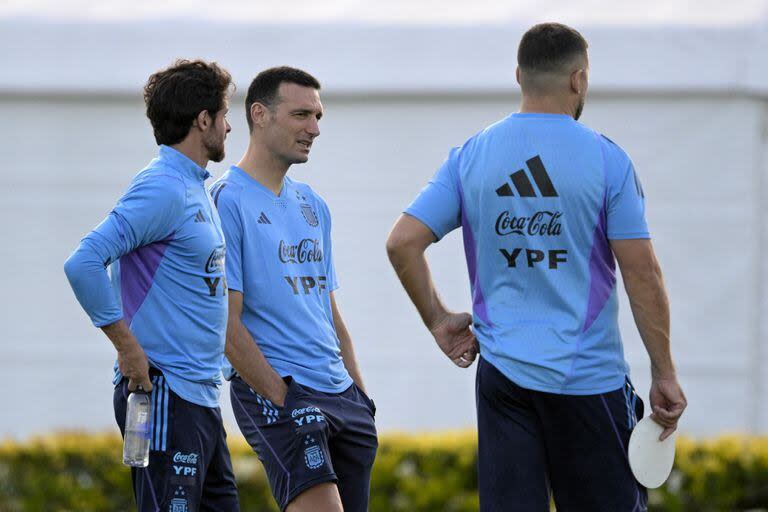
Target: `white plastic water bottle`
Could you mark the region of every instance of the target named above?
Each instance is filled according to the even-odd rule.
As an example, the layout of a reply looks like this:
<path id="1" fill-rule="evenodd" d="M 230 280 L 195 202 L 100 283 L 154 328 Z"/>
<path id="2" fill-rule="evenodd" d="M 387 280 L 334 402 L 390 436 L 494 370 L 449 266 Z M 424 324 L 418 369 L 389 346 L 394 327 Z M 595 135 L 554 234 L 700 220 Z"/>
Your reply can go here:
<path id="1" fill-rule="evenodd" d="M 149 463 L 151 417 L 150 398 L 149 394 L 140 387 L 130 394 L 127 401 L 123 456 L 123 464 L 133 467 L 147 467 Z"/>

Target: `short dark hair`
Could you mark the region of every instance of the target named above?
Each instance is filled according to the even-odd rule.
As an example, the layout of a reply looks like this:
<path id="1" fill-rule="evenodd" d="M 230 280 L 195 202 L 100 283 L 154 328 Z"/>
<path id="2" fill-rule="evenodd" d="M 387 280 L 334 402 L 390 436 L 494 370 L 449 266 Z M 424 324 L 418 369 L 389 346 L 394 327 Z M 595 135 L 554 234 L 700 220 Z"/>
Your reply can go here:
<path id="1" fill-rule="evenodd" d="M 173 145 L 182 141 L 188 134 L 196 117 L 203 111 L 207 111 L 212 117 L 224 107 L 226 97 L 231 93 L 232 83 L 231 75 L 216 63 L 199 60 L 177 60 L 174 64 L 151 75 L 144 88 L 144 98 L 146 106 L 146 114 L 152 125 L 157 144 Z"/>
<path id="2" fill-rule="evenodd" d="M 532 27 L 522 37 L 518 50 L 518 64 L 522 71 L 543 72 L 551 72 L 564 71 L 563 67 L 569 63 L 573 57 L 586 54 L 588 46 L 587 42 L 579 32 L 568 26 L 558 23 L 542 23 Z"/>
<path id="3" fill-rule="evenodd" d="M 260 103 L 271 109 L 276 104 L 279 86 L 283 83 L 291 83 L 320 90 L 321 86 L 318 80 L 308 73 L 300 69 L 287 66 L 280 66 L 267 69 L 261 72 L 254 78 L 249 87 L 245 102 L 246 116 L 249 130 L 252 130 L 253 124 L 250 113 L 251 108 L 254 103 Z"/>

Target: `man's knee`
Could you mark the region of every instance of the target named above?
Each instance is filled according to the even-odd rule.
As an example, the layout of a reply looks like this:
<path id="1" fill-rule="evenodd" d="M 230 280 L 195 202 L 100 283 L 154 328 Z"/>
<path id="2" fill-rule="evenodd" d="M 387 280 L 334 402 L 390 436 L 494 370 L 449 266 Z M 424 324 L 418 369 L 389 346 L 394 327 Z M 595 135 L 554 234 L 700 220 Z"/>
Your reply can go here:
<path id="1" fill-rule="evenodd" d="M 304 491 L 287 505 L 286 512 L 343 512 L 343 508 L 340 496 L 336 484 L 332 482 L 326 482 L 314 486 Z"/>

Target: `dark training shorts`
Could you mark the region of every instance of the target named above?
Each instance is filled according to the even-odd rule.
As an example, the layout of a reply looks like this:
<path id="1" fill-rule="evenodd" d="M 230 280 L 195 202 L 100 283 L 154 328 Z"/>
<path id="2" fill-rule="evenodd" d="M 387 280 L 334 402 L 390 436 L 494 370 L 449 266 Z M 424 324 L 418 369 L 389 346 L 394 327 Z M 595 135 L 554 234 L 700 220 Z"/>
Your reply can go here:
<path id="1" fill-rule="evenodd" d="M 152 420 L 149 464 L 148 468 L 131 468 L 134 492 L 139 512 L 239 512 L 238 495 L 220 409 L 205 407 L 186 401 L 173 392 L 160 372 L 152 368 L 150 374 L 153 386 L 151 397 Z M 128 390 L 128 379 L 124 379 L 115 386 L 114 399 L 115 417 L 122 433 L 124 433 Z"/>
<path id="2" fill-rule="evenodd" d="M 375 405 L 355 384 L 339 394 L 321 392 L 301 385 L 290 377 L 285 378 L 288 388 L 283 407 L 279 407 L 255 392 L 238 376 L 232 378 L 230 391 L 233 410 L 241 431 L 264 465 L 275 500 L 282 510 L 303 491 L 324 482 L 336 482 L 345 512 L 364 512 L 368 510 L 371 472 L 378 444 L 374 419 Z"/>
<path id="3" fill-rule="evenodd" d="M 478 363 L 476 386 L 479 444 L 478 460 L 480 507 L 481 512 L 549 512 L 550 489 L 558 512 L 643 512 L 647 510 L 647 491 L 634 478 L 627 459 L 627 449 L 631 431 L 643 414 L 643 404 L 628 379 L 622 388 L 603 394 L 579 396 L 555 394 L 524 389 L 510 380 L 481 356 Z"/>

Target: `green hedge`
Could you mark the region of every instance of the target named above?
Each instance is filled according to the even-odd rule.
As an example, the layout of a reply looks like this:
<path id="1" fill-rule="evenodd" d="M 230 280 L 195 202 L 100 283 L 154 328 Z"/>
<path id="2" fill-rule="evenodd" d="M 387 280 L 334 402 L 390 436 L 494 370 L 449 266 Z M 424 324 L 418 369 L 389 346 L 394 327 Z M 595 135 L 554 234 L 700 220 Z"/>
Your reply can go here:
<path id="1" fill-rule="evenodd" d="M 118 436 L 110 434 L 64 433 L 19 443 L 9 441 L 0 444 L 0 512 L 62 512 L 129 511 L 133 508 L 129 471 L 120 464 L 121 444 Z M 476 470 L 476 437 L 470 432 L 419 435 L 391 434 L 382 436 L 372 481 L 371 512 L 419 511 L 440 512 L 468 512 L 478 510 Z M 727 436 L 712 440 L 696 441 L 686 438 L 679 438 L 675 470 L 664 488 L 650 492 L 651 511 L 768 511 L 768 437 L 758 438 Z M 229 441 L 238 481 L 242 511 L 247 512 L 276 510 L 260 463 L 239 435 L 233 435 Z"/>

